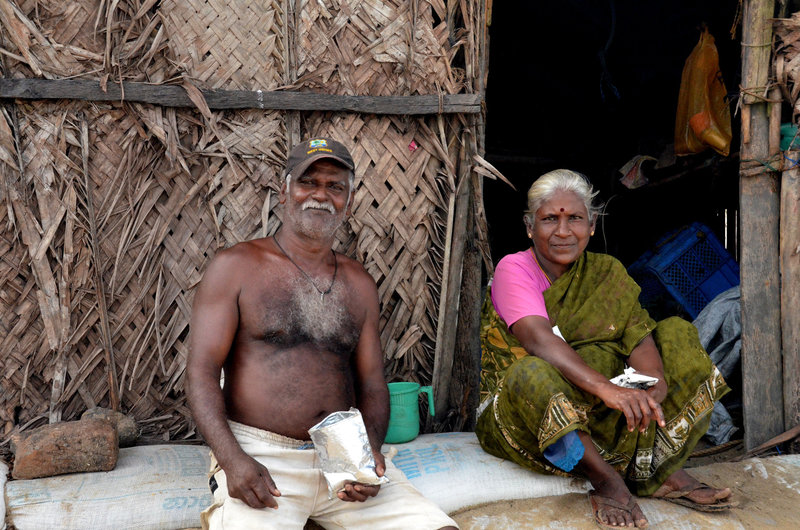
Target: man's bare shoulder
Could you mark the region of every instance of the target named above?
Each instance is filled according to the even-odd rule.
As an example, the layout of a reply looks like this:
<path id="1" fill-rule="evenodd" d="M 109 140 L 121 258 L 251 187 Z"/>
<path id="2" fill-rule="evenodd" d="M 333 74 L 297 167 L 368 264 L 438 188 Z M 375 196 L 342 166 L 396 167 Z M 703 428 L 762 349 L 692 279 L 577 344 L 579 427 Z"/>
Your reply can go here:
<path id="1" fill-rule="evenodd" d="M 339 266 L 349 282 L 353 282 L 355 286 L 373 289 L 377 289 L 374 278 L 370 275 L 361 262 L 341 254 L 337 253 L 337 259 L 339 263 Z"/>
<path id="2" fill-rule="evenodd" d="M 245 263 L 262 260 L 266 255 L 271 254 L 270 250 L 267 244 L 267 239 L 261 238 L 237 243 L 230 247 L 218 251 L 212 259 L 211 264 L 218 262 L 222 262 L 226 265 L 234 265 L 239 262 Z"/>
<path id="3" fill-rule="evenodd" d="M 238 243 L 230 247 L 218 251 L 211 260 L 204 274 L 204 282 L 214 279 L 221 279 L 226 278 L 232 280 L 237 277 L 241 277 L 241 273 L 253 270 L 254 267 L 263 267 L 268 258 L 272 253 L 267 247 L 265 239 L 258 239 Z"/>

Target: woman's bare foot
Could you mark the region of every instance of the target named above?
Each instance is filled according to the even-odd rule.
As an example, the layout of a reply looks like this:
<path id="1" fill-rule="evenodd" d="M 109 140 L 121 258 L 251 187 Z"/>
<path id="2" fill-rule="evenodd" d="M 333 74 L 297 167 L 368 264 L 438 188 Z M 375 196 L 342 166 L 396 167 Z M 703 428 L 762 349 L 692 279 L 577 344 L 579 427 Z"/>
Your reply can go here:
<path id="1" fill-rule="evenodd" d="M 602 526 L 647 528 L 649 523 L 627 487 L 621 476 L 601 457 L 588 434 L 578 430 L 578 434 L 584 446 L 584 457 L 579 461 L 578 468 L 588 478 L 594 489 L 590 494 L 594 516 L 597 523 Z"/>
<path id="2" fill-rule="evenodd" d="M 598 483 L 592 483 L 595 489 L 590 494 L 594 516 L 597 523 L 602 526 L 647 528 L 649 523 L 634 498 L 620 478 L 619 484 Z"/>

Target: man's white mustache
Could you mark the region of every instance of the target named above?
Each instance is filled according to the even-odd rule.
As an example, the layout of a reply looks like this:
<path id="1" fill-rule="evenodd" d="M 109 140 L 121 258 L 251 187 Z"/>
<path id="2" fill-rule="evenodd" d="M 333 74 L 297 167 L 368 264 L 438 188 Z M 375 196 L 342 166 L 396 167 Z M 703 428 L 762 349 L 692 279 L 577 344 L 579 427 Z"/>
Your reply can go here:
<path id="1" fill-rule="evenodd" d="M 333 206 L 329 203 L 322 203 L 313 199 L 310 199 L 303 203 L 301 209 L 304 211 L 311 208 L 325 210 L 329 212 L 330 214 L 335 215 L 335 210 Z"/>

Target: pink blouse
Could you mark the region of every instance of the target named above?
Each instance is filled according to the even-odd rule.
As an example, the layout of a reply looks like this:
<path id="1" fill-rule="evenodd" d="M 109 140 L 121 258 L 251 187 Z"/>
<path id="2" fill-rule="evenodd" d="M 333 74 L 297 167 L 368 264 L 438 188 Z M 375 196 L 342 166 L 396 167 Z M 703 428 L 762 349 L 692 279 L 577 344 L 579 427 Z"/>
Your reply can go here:
<path id="1" fill-rule="evenodd" d="M 550 286 L 550 282 L 535 259 L 532 250 L 528 249 L 503 257 L 497 265 L 491 287 L 491 298 L 496 311 L 509 327 L 525 316 L 541 316 L 549 320 L 544 300 L 543 293 Z"/>

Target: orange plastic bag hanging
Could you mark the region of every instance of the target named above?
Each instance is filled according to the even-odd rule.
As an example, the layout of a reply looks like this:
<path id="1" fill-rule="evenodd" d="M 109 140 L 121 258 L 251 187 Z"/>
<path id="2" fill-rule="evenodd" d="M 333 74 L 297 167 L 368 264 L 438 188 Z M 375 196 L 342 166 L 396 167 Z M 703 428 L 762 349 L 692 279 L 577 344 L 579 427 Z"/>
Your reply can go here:
<path id="1" fill-rule="evenodd" d="M 732 137 L 730 110 L 726 98 L 727 94 L 719 67 L 718 53 L 712 36 L 705 27 L 698 43 L 687 59 L 683 69 L 676 117 L 675 140 L 675 154 L 684 155 L 702 152 L 710 147 L 724 156 L 728 156 Z"/>

